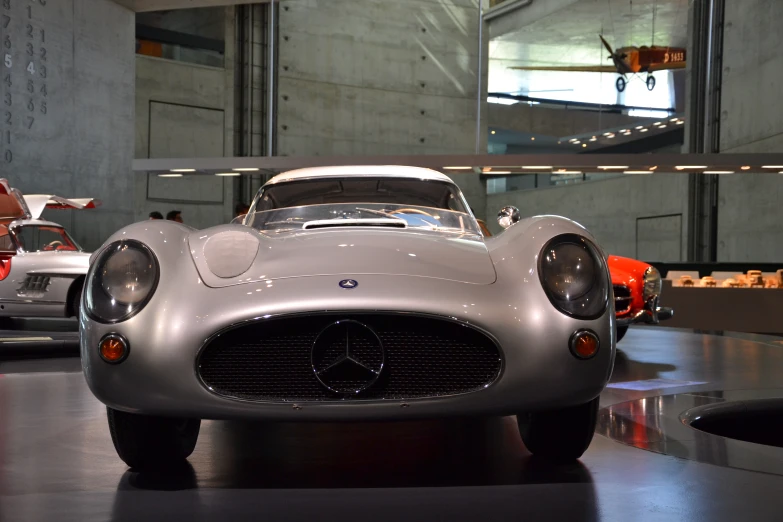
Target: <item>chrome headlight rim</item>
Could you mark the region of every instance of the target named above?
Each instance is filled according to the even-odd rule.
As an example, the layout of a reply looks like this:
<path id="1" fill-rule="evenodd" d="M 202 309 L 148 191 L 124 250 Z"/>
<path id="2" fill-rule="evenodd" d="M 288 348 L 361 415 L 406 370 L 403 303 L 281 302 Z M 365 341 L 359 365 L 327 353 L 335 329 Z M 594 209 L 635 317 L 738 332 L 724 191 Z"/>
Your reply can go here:
<path id="1" fill-rule="evenodd" d="M 160 265 L 157 257 L 147 245 L 140 241 L 132 239 L 123 239 L 110 243 L 99 252 L 86 277 L 83 295 L 83 309 L 88 318 L 102 324 L 116 324 L 129 320 L 143 310 L 154 295 L 160 280 Z M 138 250 L 148 256 L 154 267 L 154 278 L 148 294 L 140 301 L 132 306 L 131 310 L 121 316 L 114 318 L 103 317 L 96 313 L 90 305 L 91 295 L 96 276 L 95 272 L 103 267 L 108 258 L 124 246 Z"/>
<path id="2" fill-rule="evenodd" d="M 660 296 L 662 292 L 662 278 L 660 273 L 654 266 L 650 266 L 644 271 L 643 278 L 643 297 L 645 300 Z M 656 289 L 651 289 L 648 287 L 648 283 L 652 283 L 656 285 Z"/>
<path id="3" fill-rule="evenodd" d="M 543 247 L 539 253 L 537 265 L 539 281 L 543 290 L 553 307 L 561 313 L 569 317 L 580 320 L 594 320 L 604 316 L 609 308 L 609 302 L 611 279 L 605 257 L 597 245 L 582 235 L 574 233 L 567 233 L 552 237 Z M 544 265 L 545 253 L 552 248 L 563 244 L 573 244 L 584 247 L 595 266 L 595 273 L 592 288 L 580 297 L 584 297 L 595 291 L 594 297 L 601 301 L 599 308 L 594 314 L 581 314 L 565 307 L 568 302 L 558 298 L 549 286 L 545 279 L 545 270 Z"/>

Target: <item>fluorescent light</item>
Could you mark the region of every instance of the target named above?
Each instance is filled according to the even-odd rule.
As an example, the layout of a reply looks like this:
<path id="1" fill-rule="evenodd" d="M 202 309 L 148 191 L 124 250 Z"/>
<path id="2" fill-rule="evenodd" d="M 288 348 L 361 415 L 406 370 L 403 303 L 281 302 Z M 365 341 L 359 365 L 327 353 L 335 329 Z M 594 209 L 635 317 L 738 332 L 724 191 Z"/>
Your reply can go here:
<path id="1" fill-rule="evenodd" d="M 777 170 L 783 169 L 783 165 L 764 165 L 766 166 L 762 166 L 762 168 L 767 169 L 779 169 Z"/>
<path id="2" fill-rule="evenodd" d="M 611 166 L 600 166 L 596 167 L 599 169 L 608 170 L 618 169 L 617 170 L 629 169 L 629 166 L 615 166 L 609 165 Z"/>
<path id="3" fill-rule="evenodd" d="M 487 98 L 487 102 L 490 103 L 494 103 L 504 105 L 512 105 L 518 103 L 518 101 L 514 99 L 507 98 L 503 98 L 491 96 Z"/>
<path id="4" fill-rule="evenodd" d="M 214 175 L 223 177 L 234 176 L 238 176 L 242 175 L 238 172 L 226 172 L 222 173 L 217 173 Z"/>
<path id="5" fill-rule="evenodd" d="M 670 122 L 676 122 L 680 119 L 678 118 L 674 118 L 670 119 Z"/>
<path id="6" fill-rule="evenodd" d="M 234 168 L 231 170 L 238 172 L 251 172 L 258 171 L 261 169 L 257 168 Z"/>
<path id="7" fill-rule="evenodd" d="M 662 110 L 638 109 L 632 109 L 627 112 L 629 116 L 639 117 L 656 118 L 665 118 L 669 116 L 669 112 Z"/>
<path id="8" fill-rule="evenodd" d="M 650 170 L 653 171 L 657 169 L 658 168 L 657 164 L 656 166 L 650 167 L 649 171 Z"/>
<path id="9" fill-rule="evenodd" d="M 678 170 L 695 169 L 705 169 L 709 168 L 707 166 L 691 165 L 685 165 L 683 166 L 678 166 L 674 167 Z"/>
<path id="10" fill-rule="evenodd" d="M 197 169 L 187 168 L 183 168 L 181 169 L 170 169 L 172 173 L 173 172 L 182 172 L 180 173 L 189 172 L 195 172 L 196 170 Z"/>
<path id="11" fill-rule="evenodd" d="M 652 124 L 655 126 L 659 126 L 663 124 L 662 122 L 658 121 L 657 121 Z"/>
<path id="12" fill-rule="evenodd" d="M 443 167 L 444 169 L 451 170 L 469 170 L 473 168 L 469 166 L 446 166 L 448 167 Z"/>
<path id="13" fill-rule="evenodd" d="M 675 123 L 678 125 L 683 125 L 685 122 L 682 120 L 680 120 Z"/>
<path id="14" fill-rule="evenodd" d="M 607 139 L 613 139 L 615 136 L 615 134 L 611 134 L 607 136 L 606 135 Z"/>
<path id="15" fill-rule="evenodd" d="M 612 132 L 607 132 L 603 133 L 604 136 L 608 136 L 612 135 Z"/>
<path id="16" fill-rule="evenodd" d="M 665 125 L 661 125 L 657 128 L 662 129 L 667 128 L 667 125 L 663 124 Z"/>
<path id="17" fill-rule="evenodd" d="M 596 137 L 593 137 L 589 139 L 590 142 L 594 142 L 598 140 L 597 139 Z"/>
<path id="18" fill-rule="evenodd" d="M 581 142 L 582 141 L 577 140 L 572 143 L 574 144 L 580 144 Z"/>
<path id="19" fill-rule="evenodd" d="M 640 175 L 647 174 L 652 174 L 652 171 L 631 170 L 627 170 L 623 173 L 626 174 Z"/>
<path id="20" fill-rule="evenodd" d="M 511 174 L 511 171 L 485 171 L 484 174 L 499 175 Z"/>
<path id="21" fill-rule="evenodd" d="M 644 128 L 640 130 L 641 133 L 648 132 L 649 130 L 648 128 Z"/>
<path id="22" fill-rule="evenodd" d="M 531 170 L 539 170 L 552 169 L 552 166 L 523 166 L 520 168 L 524 169 Z"/>
<path id="23" fill-rule="evenodd" d="M 554 170 L 553 174 L 582 174 L 582 171 L 574 171 L 562 169 L 559 170 L 555 171 Z"/>
<path id="24" fill-rule="evenodd" d="M 637 130 L 640 130 L 645 127 L 641 125 L 640 125 L 635 127 Z"/>
<path id="25" fill-rule="evenodd" d="M 749 166 L 743 166 L 742 165 L 741 170 L 750 170 L 751 167 Z"/>
<path id="26" fill-rule="evenodd" d="M 705 171 L 702 173 L 707 174 L 734 174 L 734 171 Z"/>
<path id="27" fill-rule="evenodd" d="M 158 174 L 158 177 L 168 177 L 172 178 L 179 177 L 183 177 L 183 174 L 179 173 L 164 173 L 162 174 Z"/>
<path id="28" fill-rule="evenodd" d="M 630 130 L 628 129 L 622 129 L 618 132 L 623 133 L 627 132 Z"/>

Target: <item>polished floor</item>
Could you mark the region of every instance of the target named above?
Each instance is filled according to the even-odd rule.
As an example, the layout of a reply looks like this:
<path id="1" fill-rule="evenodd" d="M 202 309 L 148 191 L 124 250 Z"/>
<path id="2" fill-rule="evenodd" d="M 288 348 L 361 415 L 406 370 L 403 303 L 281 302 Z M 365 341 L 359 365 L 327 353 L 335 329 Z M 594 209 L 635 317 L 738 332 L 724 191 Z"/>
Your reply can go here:
<path id="1" fill-rule="evenodd" d="M 399 423 L 272 425 L 204 421 L 198 445 L 186 468 L 163 476 L 132 473 L 116 456 L 108 434 L 104 408 L 89 394 L 75 357 L 36 358 L 0 357 L 0 521 L 185 520 L 310 520 L 371 521 L 401 520 L 694 521 L 783 521 L 783 459 L 766 447 L 754 460 L 752 444 L 706 435 L 677 423 L 682 411 L 706 401 L 756 396 L 783 397 L 783 344 L 773 338 L 704 335 L 660 328 L 633 328 L 622 342 L 611 386 L 603 393 L 598 434 L 579 464 L 551 465 L 532 459 L 520 441 L 514 418 Z M 747 459 L 765 462 L 766 468 L 755 472 Z"/>

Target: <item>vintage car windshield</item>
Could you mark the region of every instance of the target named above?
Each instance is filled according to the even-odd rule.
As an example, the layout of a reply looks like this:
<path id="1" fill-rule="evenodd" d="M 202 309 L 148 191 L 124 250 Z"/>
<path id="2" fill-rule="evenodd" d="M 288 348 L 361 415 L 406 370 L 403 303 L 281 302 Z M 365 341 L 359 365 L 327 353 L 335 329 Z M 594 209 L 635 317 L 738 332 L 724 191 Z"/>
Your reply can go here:
<path id="1" fill-rule="evenodd" d="M 388 178 L 362 178 L 353 179 L 335 178 L 284 182 L 265 188 L 256 201 L 253 211 L 245 223 L 260 230 L 286 230 L 332 226 L 340 226 L 340 219 L 358 225 L 417 228 L 458 233 L 481 234 L 476 221 L 469 213 L 461 195 L 454 185 L 446 182 Z"/>
<path id="2" fill-rule="evenodd" d="M 81 247 L 71 238 L 63 228 L 51 226 L 37 225 L 24 225 L 13 228 L 13 234 L 15 239 L 21 250 L 27 253 L 49 251 L 81 251 Z"/>

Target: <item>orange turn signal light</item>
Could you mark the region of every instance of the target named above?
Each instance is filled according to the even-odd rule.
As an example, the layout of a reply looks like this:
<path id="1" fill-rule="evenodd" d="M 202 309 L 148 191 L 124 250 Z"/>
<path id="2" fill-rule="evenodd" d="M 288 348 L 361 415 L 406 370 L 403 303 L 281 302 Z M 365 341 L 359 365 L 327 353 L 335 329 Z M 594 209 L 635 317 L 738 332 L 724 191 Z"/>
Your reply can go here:
<path id="1" fill-rule="evenodd" d="M 599 340 L 596 334 L 589 330 L 579 330 L 573 334 L 570 340 L 570 348 L 573 355 L 580 359 L 589 359 L 596 355 L 599 349 Z"/>
<path id="2" fill-rule="evenodd" d="M 99 352 L 102 359 L 106 362 L 114 364 L 122 362 L 127 356 L 129 351 L 127 342 L 123 337 L 116 334 L 110 334 L 103 337 L 99 344 Z"/>

